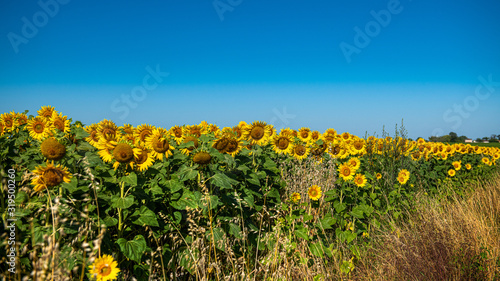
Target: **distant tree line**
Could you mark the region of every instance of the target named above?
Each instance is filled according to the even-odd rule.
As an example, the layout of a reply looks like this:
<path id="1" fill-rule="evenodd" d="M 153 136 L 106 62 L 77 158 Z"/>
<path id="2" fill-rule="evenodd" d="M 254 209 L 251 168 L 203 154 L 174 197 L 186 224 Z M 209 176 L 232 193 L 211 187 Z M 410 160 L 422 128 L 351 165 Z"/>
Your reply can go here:
<path id="1" fill-rule="evenodd" d="M 451 132 L 447 135 L 439 136 L 432 136 L 428 138 L 429 141 L 434 142 L 465 142 L 466 139 L 469 139 L 465 136 L 458 136 L 456 132 Z M 477 137 L 476 142 L 490 141 L 488 142 L 498 142 L 500 139 L 500 134 L 498 135 L 493 134 L 489 137 L 478 138 Z"/>

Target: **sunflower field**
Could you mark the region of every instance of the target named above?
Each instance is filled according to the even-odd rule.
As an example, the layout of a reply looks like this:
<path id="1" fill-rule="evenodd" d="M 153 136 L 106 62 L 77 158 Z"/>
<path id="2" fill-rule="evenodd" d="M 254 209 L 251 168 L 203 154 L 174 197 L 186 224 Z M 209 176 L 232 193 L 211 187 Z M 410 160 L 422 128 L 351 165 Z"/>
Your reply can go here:
<path id="1" fill-rule="evenodd" d="M 331 280 L 348 276 L 354 270 L 362 248 L 370 245 L 372 229 L 380 227 L 382 216 L 404 218 L 406 209 L 411 209 L 416 192 L 436 195 L 442 184 L 465 183 L 490 176 L 499 171 L 500 148 L 457 144 L 450 145 L 407 139 L 404 127 L 396 128 L 395 136 L 361 137 L 329 129 L 322 133 L 308 128 L 276 130 L 272 125 L 257 121 L 222 128 L 204 121 L 199 124 L 165 128 L 144 124 L 136 127 L 126 124 L 120 126 L 109 120 L 87 125 L 67 117 L 50 106 L 42 106 L 35 116 L 13 112 L 0 114 L 1 215 L 4 228 L 0 238 L 1 274 L 8 280 L 130 280 L 235 280 L 296 280 L 305 271 L 319 280 Z M 325 264 L 333 268 L 335 272 L 324 272 Z"/>

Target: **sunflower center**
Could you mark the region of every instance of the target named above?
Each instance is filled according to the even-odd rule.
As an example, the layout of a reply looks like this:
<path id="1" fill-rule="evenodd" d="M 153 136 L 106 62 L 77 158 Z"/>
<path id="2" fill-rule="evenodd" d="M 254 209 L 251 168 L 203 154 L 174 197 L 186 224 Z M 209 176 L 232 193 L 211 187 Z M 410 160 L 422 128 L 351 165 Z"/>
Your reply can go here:
<path id="1" fill-rule="evenodd" d="M 44 125 L 40 123 L 37 123 L 34 127 L 33 125 L 33 130 L 37 133 L 43 133 L 44 129 Z"/>
<path id="2" fill-rule="evenodd" d="M 360 150 L 363 148 L 363 143 L 361 142 L 354 142 L 354 145 L 353 145 L 355 149 Z"/>
<path id="3" fill-rule="evenodd" d="M 105 130 L 104 128 L 102 132 L 103 134 L 105 139 L 108 140 L 112 140 L 116 134 L 116 131 L 110 128 L 105 128 Z"/>
<path id="4" fill-rule="evenodd" d="M 50 138 L 45 140 L 44 140 L 40 148 L 43 156 L 50 160 L 59 160 L 63 158 L 66 152 L 66 150 L 65 146 L 60 143 L 55 139 L 54 138 Z"/>
<path id="5" fill-rule="evenodd" d="M 215 148 L 220 151 L 224 151 L 228 147 L 229 141 L 225 138 L 223 138 L 216 142 L 216 146 Z"/>
<path id="6" fill-rule="evenodd" d="M 252 128 L 251 132 L 250 136 L 251 134 L 252 139 L 257 140 L 259 140 L 263 138 L 264 136 L 264 132 L 265 132 L 264 128 L 260 127 L 261 126 L 257 126 L 253 128 Z"/>
<path id="7" fill-rule="evenodd" d="M 342 170 L 342 174 L 345 176 L 349 176 L 351 172 L 349 168 L 345 168 Z"/>
<path id="8" fill-rule="evenodd" d="M 147 151 L 142 151 L 140 155 L 136 158 L 136 163 L 139 165 L 145 163 L 148 158 L 148 156 Z"/>
<path id="9" fill-rule="evenodd" d="M 111 267 L 107 264 L 103 265 L 99 270 L 99 274 L 102 276 L 106 276 L 110 274 L 112 270 L 111 271 Z"/>
<path id="10" fill-rule="evenodd" d="M 50 168 L 43 173 L 43 180 L 48 187 L 51 187 L 56 186 L 62 182 L 63 180 L 63 175 L 59 170 L 52 168 Z"/>
<path id="11" fill-rule="evenodd" d="M 316 197 L 318 194 L 317 190 L 316 189 L 312 189 L 310 192 L 310 196 L 312 197 Z"/>
<path id="12" fill-rule="evenodd" d="M 197 163 L 198 164 L 207 164 L 210 162 L 211 158 L 210 154 L 209 154 L 206 152 L 201 151 L 201 152 L 196 153 L 193 158 L 193 162 Z"/>
<path id="13" fill-rule="evenodd" d="M 301 133 L 302 138 L 307 138 L 308 136 L 308 132 L 305 132 L 305 131 Z"/>
<path id="14" fill-rule="evenodd" d="M 182 137 L 182 131 L 179 127 L 179 129 L 175 129 L 174 132 L 175 137 L 178 138 Z"/>
<path id="15" fill-rule="evenodd" d="M 230 139 L 226 148 L 226 151 L 229 153 L 231 153 L 237 150 L 238 148 L 238 141 L 237 141 L 233 139 L 231 139 L 231 141 Z"/>
<path id="16" fill-rule="evenodd" d="M 306 148 L 302 145 L 298 145 L 300 146 L 295 147 L 294 151 L 297 155 L 302 156 L 306 153 Z"/>
<path id="17" fill-rule="evenodd" d="M 279 149 L 284 150 L 288 148 L 289 144 L 290 143 L 288 139 L 284 138 L 280 138 L 277 145 Z"/>
<path id="18" fill-rule="evenodd" d="M 64 131 L 64 122 L 61 120 L 56 120 L 53 124 L 56 128 L 62 131 Z"/>
<path id="19" fill-rule="evenodd" d="M 120 163 L 126 163 L 130 162 L 133 158 L 134 154 L 133 155 L 133 150 L 131 146 L 125 143 L 119 143 L 115 148 L 113 151 L 113 155 L 116 160 Z"/>
<path id="20" fill-rule="evenodd" d="M 167 140 L 164 138 L 156 138 L 153 142 L 153 149 L 158 153 L 162 153 L 166 152 L 169 148 L 169 144 Z"/>

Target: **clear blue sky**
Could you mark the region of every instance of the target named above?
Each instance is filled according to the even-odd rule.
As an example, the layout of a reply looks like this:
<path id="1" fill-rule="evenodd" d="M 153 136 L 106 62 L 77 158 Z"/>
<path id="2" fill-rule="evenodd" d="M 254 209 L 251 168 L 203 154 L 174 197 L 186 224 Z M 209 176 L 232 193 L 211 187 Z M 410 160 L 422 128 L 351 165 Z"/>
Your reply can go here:
<path id="1" fill-rule="evenodd" d="M 147 1 L 1 0 L 0 5 L 0 112 L 29 110 L 33 114 L 43 105 L 51 105 L 68 116 L 88 124 L 109 118 L 119 125 L 147 123 L 168 128 L 173 125 L 192 124 L 205 120 L 223 127 L 236 125 L 240 120 L 248 121 L 261 120 L 273 123 L 277 127 L 299 128 L 305 126 L 322 131 L 331 127 L 340 132 L 346 131 L 359 135 L 380 133 L 384 125 L 391 134 L 402 118 L 411 138 L 445 134 L 451 131 L 474 138 L 500 133 L 500 2 L 496 0 L 464 1 L 396 0 L 378 1 L 311 1 L 215 0 L 202 1 L 156 0 Z"/>

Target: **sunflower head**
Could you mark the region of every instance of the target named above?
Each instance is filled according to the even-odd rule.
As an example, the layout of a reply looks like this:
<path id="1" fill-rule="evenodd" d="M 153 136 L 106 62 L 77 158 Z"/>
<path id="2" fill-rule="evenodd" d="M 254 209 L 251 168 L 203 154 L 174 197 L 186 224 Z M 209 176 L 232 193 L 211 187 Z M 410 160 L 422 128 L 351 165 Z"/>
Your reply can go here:
<path id="1" fill-rule="evenodd" d="M 55 108 L 51 106 L 42 106 L 40 110 L 37 111 L 38 115 L 46 119 L 50 119 L 52 116 L 53 112 L 55 112 Z"/>
<path id="2" fill-rule="evenodd" d="M 320 187 L 316 185 L 312 185 L 308 190 L 308 194 L 311 200 L 318 201 L 322 194 L 321 187 Z"/>
<path id="3" fill-rule="evenodd" d="M 377 173 L 376 176 L 376 178 L 377 180 L 382 178 L 382 177 L 381 173 Z"/>
<path id="4" fill-rule="evenodd" d="M 450 177 L 454 177 L 456 174 L 456 170 L 454 169 L 450 169 L 449 171 L 448 169 L 448 174 Z"/>
<path id="5" fill-rule="evenodd" d="M 293 203 L 297 203 L 301 198 L 300 194 L 296 192 L 295 192 L 291 195 L 290 199 Z"/>
<path id="6" fill-rule="evenodd" d="M 471 164 L 467 163 L 465 166 L 467 170 L 470 170 L 472 168 Z"/>
<path id="7" fill-rule="evenodd" d="M 362 187 L 365 186 L 367 181 L 365 175 L 359 174 L 357 174 L 354 178 L 354 182 L 358 187 Z"/>
<path id="8" fill-rule="evenodd" d="M 42 155 L 45 157 L 49 160 L 57 160 L 55 161 L 62 159 L 65 155 L 66 151 L 66 147 L 54 138 L 52 137 L 48 138 L 43 141 L 40 147 Z"/>
<path id="9" fill-rule="evenodd" d="M 133 149 L 129 144 L 125 143 L 118 143 L 114 149 L 113 150 L 113 156 L 116 161 L 120 163 L 128 163 L 134 159 L 134 153 Z"/>
<path id="10" fill-rule="evenodd" d="M 340 165 L 338 169 L 339 173 L 339 176 L 345 180 L 343 181 L 347 181 L 353 178 L 353 172 L 352 168 L 349 164 L 345 163 L 344 163 Z"/>
<path id="11" fill-rule="evenodd" d="M 70 182 L 71 176 L 66 167 L 63 167 L 59 165 L 55 166 L 51 163 L 47 162 L 47 166 L 39 166 L 32 172 L 37 176 L 32 180 L 31 184 L 35 185 L 34 190 L 37 192 L 42 190 L 48 187 L 53 187 L 58 185 L 64 182 Z"/>
<path id="12" fill-rule="evenodd" d="M 199 151 L 195 153 L 193 157 L 193 162 L 200 165 L 205 165 L 209 164 L 212 158 L 212 157 L 208 152 L 204 151 Z"/>
<path id="13" fill-rule="evenodd" d="M 90 272 L 93 278 L 99 281 L 104 281 L 115 280 L 120 270 L 117 266 L 117 262 L 113 258 L 113 257 L 109 255 L 105 255 L 95 260 L 93 264 L 89 266 Z"/>

